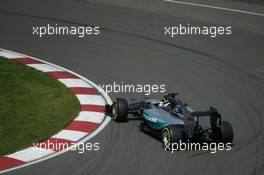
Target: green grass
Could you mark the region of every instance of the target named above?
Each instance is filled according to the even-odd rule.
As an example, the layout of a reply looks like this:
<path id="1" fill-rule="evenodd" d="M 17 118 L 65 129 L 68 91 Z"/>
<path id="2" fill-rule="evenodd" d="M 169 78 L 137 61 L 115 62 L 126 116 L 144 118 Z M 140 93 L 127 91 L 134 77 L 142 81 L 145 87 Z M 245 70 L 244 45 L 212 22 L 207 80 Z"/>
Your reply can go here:
<path id="1" fill-rule="evenodd" d="M 6 155 L 30 146 L 34 143 L 41 141 L 55 134 L 63 128 L 73 119 L 79 114 L 79 104 L 78 100 L 74 94 L 62 84 L 46 74 L 42 72 L 29 67 L 18 62 L 0 57 L 0 155 Z"/>

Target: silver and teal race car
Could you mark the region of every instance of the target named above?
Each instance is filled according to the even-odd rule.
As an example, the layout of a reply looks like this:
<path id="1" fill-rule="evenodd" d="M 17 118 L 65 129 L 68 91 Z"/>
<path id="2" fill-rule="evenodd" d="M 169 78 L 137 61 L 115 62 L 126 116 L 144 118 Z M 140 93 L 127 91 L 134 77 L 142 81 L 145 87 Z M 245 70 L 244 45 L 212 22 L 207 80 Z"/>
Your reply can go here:
<path id="1" fill-rule="evenodd" d="M 135 116 L 140 122 L 140 128 L 144 131 L 149 131 L 159 133 L 161 137 L 160 137 L 164 145 L 181 141 L 196 142 L 211 142 L 232 143 L 233 139 L 233 130 L 231 124 L 227 121 L 221 121 L 221 115 L 215 108 L 211 107 L 206 111 L 193 111 L 188 105 L 184 103 L 176 97 L 177 93 L 170 93 L 166 95 L 160 100 L 158 99 L 147 99 L 141 100 L 128 104 L 127 100 L 122 98 L 116 98 L 111 106 L 107 106 L 107 113 L 111 115 L 114 121 L 119 122 L 124 122 L 129 119 L 128 114 L 133 114 L 129 116 L 131 117 Z M 211 127 L 202 127 L 199 123 L 199 118 L 205 116 L 209 116 L 210 122 Z"/>

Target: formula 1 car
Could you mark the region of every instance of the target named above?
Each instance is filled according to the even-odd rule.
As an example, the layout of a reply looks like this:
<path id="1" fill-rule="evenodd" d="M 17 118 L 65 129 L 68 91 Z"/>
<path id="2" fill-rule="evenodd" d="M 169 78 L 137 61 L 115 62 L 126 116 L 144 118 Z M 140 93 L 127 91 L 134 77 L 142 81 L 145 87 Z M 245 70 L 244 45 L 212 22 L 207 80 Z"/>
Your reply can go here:
<path id="1" fill-rule="evenodd" d="M 164 145 L 165 145 L 181 141 L 202 142 L 211 142 L 232 143 L 233 139 L 233 130 L 231 124 L 227 121 L 221 121 L 221 115 L 215 108 L 211 107 L 206 111 L 193 111 L 188 105 L 184 103 L 180 100 L 176 98 L 177 93 L 169 93 L 160 100 L 156 99 L 148 99 L 140 100 L 136 102 L 129 104 L 126 99 L 120 98 L 116 98 L 113 103 L 114 104 L 108 106 L 106 112 L 107 110 L 108 115 L 111 115 L 113 120 L 117 122 L 125 122 L 128 118 L 128 114 L 131 114 L 137 117 L 140 122 L 140 128 L 143 130 L 150 130 L 159 133 L 161 137 L 160 137 Z M 199 118 L 205 116 L 210 116 L 210 127 L 204 128 L 199 124 Z"/>

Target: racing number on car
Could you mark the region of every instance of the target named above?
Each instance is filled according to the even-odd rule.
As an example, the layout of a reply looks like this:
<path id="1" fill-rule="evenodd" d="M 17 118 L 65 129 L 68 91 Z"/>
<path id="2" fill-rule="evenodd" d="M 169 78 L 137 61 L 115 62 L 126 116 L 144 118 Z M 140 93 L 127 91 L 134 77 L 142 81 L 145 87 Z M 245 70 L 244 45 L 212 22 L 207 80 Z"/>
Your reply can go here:
<path id="1" fill-rule="evenodd" d="M 156 118 L 145 115 L 145 118 L 150 121 L 153 122 L 157 122 L 157 119 Z"/>

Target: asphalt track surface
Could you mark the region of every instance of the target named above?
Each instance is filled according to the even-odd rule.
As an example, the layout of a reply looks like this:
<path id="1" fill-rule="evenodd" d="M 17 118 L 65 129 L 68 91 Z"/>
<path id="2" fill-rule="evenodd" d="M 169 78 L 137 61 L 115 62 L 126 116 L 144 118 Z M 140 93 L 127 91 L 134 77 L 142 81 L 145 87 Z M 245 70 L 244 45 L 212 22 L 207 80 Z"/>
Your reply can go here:
<path id="1" fill-rule="evenodd" d="M 64 0 L 52 1 L 33 0 L 23 1 L 7 0 L 0 3 L 0 47 L 39 57 L 51 62 L 70 69 L 84 76 L 98 84 L 110 84 L 114 81 L 119 82 L 137 83 L 166 84 L 167 92 L 176 91 L 180 93 L 180 97 L 188 103 L 195 109 L 206 109 L 210 106 L 216 106 L 226 119 L 232 123 L 235 135 L 234 144 L 232 151 L 213 154 L 205 152 L 179 152 L 172 154 L 163 150 L 159 141 L 139 131 L 137 121 L 132 120 L 127 123 L 120 124 L 112 122 L 90 142 L 100 142 L 100 151 L 81 154 L 70 151 L 57 157 L 5 174 L 69 174 L 73 175 L 90 174 L 96 175 L 127 174 L 184 174 L 188 175 L 197 174 L 222 174 L 259 175 L 264 174 L 264 135 L 263 131 L 264 95 L 264 36 L 263 17 L 198 7 L 193 7 L 167 3 L 160 1 L 141 1 L 105 3 L 101 1 L 97 3 L 79 0 Z M 212 39 L 203 36 L 170 38 L 166 37 L 163 30 L 164 25 L 176 25 L 180 23 L 196 25 L 230 25 L 234 28 L 231 36 Z M 67 25 L 100 25 L 103 29 L 100 36 L 81 39 L 75 37 L 55 36 L 40 38 L 32 35 L 32 26 L 43 25 L 48 23 Z M 257 4 L 247 4 L 236 1 L 218 1 L 218 5 L 224 5 L 260 12 L 264 11 L 264 7 Z M 138 94 L 110 94 L 111 97 L 122 96 L 129 98 L 142 96 Z M 213 3 L 213 1 L 200 1 L 206 3 Z M 153 94 L 157 97 L 161 94 Z"/>

